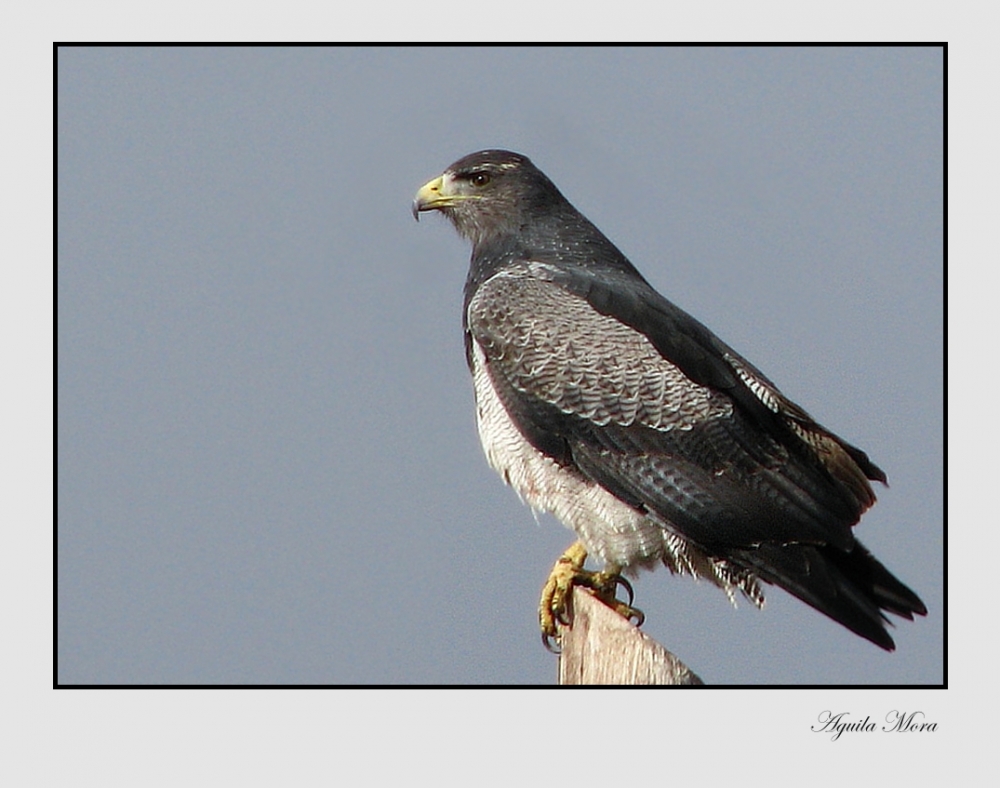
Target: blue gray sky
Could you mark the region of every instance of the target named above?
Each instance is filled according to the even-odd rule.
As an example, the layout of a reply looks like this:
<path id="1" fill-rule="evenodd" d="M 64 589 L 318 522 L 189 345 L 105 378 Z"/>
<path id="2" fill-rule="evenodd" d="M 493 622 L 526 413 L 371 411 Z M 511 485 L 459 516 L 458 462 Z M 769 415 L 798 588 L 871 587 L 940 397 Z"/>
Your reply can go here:
<path id="1" fill-rule="evenodd" d="M 61 49 L 58 67 L 58 416 L 59 679 L 64 683 L 125 684 L 544 684 L 555 682 L 556 661 L 540 644 L 535 611 L 541 583 L 573 535 L 552 518 L 534 516 L 486 465 L 479 446 L 461 336 L 461 297 L 469 250 L 440 216 L 413 223 L 409 205 L 416 189 L 461 155 L 491 146 L 524 152 L 610 237 L 657 288 L 747 357 L 824 425 L 865 450 L 889 474 L 890 486 L 856 529 L 861 540 L 926 601 L 930 616 L 894 629 L 897 651 L 888 655 L 775 588 L 762 612 L 743 602 L 736 610 L 716 588 L 659 571 L 635 583 L 647 630 L 711 684 L 933 684 L 943 680 L 943 315 L 943 80 L 941 50 L 925 48 L 457 48 Z"/>

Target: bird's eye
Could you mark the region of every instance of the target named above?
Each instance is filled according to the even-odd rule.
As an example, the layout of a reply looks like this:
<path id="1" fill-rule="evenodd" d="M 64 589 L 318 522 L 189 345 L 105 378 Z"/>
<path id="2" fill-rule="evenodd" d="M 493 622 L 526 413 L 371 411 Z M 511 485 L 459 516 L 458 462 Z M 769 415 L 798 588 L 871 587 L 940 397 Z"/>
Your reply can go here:
<path id="1" fill-rule="evenodd" d="M 470 182 L 477 187 L 482 187 L 489 183 L 491 179 L 490 174 L 483 172 L 479 172 L 471 175 Z"/>

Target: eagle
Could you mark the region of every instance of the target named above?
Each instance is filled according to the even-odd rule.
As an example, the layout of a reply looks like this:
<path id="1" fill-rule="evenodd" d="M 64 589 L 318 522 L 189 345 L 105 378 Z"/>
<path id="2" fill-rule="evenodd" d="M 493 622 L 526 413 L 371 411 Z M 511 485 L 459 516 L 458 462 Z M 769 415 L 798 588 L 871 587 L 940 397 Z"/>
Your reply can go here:
<path id="1" fill-rule="evenodd" d="M 762 583 L 778 586 L 884 650 L 894 650 L 887 612 L 910 620 L 927 612 L 923 602 L 856 539 L 852 529 L 876 500 L 871 481 L 886 483 L 886 476 L 865 453 L 819 424 L 754 366 L 694 318 L 660 295 L 611 241 L 575 208 L 527 157 L 507 150 L 484 150 L 464 156 L 418 190 L 412 208 L 414 218 L 427 211 L 440 211 L 473 246 L 464 293 L 463 323 L 466 358 L 473 379 L 479 435 L 489 464 L 536 511 L 550 512 L 576 533 L 578 541 L 558 560 L 543 591 L 539 617 L 545 644 L 557 641 L 557 620 L 567 621 L 568 593 L 574 584 L 591 585 L 607 603 L 641 623 L 641 613 L 631 606 L 631 588 L 621 576 L 663 564 L 673 573 L 707 579 L 734 600 L 737 590 L 759 608 L 764 605 Z M 605 565 L 600 573 L 583 569 L 588 554 Z M 619 582 L 629 591 L 629 603 L 615 599 Z"/>

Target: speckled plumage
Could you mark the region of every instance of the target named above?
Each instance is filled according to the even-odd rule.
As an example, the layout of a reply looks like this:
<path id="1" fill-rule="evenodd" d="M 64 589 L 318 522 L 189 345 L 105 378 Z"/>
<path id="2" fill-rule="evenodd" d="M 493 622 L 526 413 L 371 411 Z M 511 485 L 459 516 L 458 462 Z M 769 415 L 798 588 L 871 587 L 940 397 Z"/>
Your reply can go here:
<path id="1" fill-rule="evenodd" d="M 888 572 L 853 536 L 852 528 L 876 499 L 868 480 L 885 481 L 885 475 L 862 452 L 826 430 L 782 394 L 772 382 L 699 323 L 655 292 L 614 245 L 566 201 L 555 186 L 525 157 L 505 151 L 482 151 L 459 160 L 419 192 L 413 211 L 441 210 L 474 245 L 465 294 L 466 349 L 474 381 L 480 437 L 490 464 L 535 509 L 550 512 L 575 531 L 588 550 L 615 570 L 629 571 L 663 562 L 671 571 L 709 579 L 731 596 L 739 589 L 759 607 L 764 603 L 758 580 L 779 585 L 862 636 L 887 649 L 893 648 L 882 610 L 909 618 L 927 612 L 917 596 Z"/>

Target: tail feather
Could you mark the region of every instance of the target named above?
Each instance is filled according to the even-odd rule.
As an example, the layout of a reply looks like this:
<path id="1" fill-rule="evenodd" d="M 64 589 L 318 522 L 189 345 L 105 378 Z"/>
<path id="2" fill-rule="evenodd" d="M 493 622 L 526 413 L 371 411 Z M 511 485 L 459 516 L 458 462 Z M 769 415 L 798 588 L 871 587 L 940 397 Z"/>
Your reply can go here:
<path id="1" fill-rule="evenodd" d="M 749 568 L 763 580 L 779 586 L 862 637 L 889 651 L 894 650 L 895 645 L 887 630 L 890 623 L 883 610 L 911 620 L 914 615 L 926 615 L 926 607 L 916 594 L 894 576 L 859 542 L 855 542 L 853 549 L 848 553 L 833 547 L 801 544 L 785 545 L 762 545 L 756 548 L 736 551 L 731 559 Z"/>

